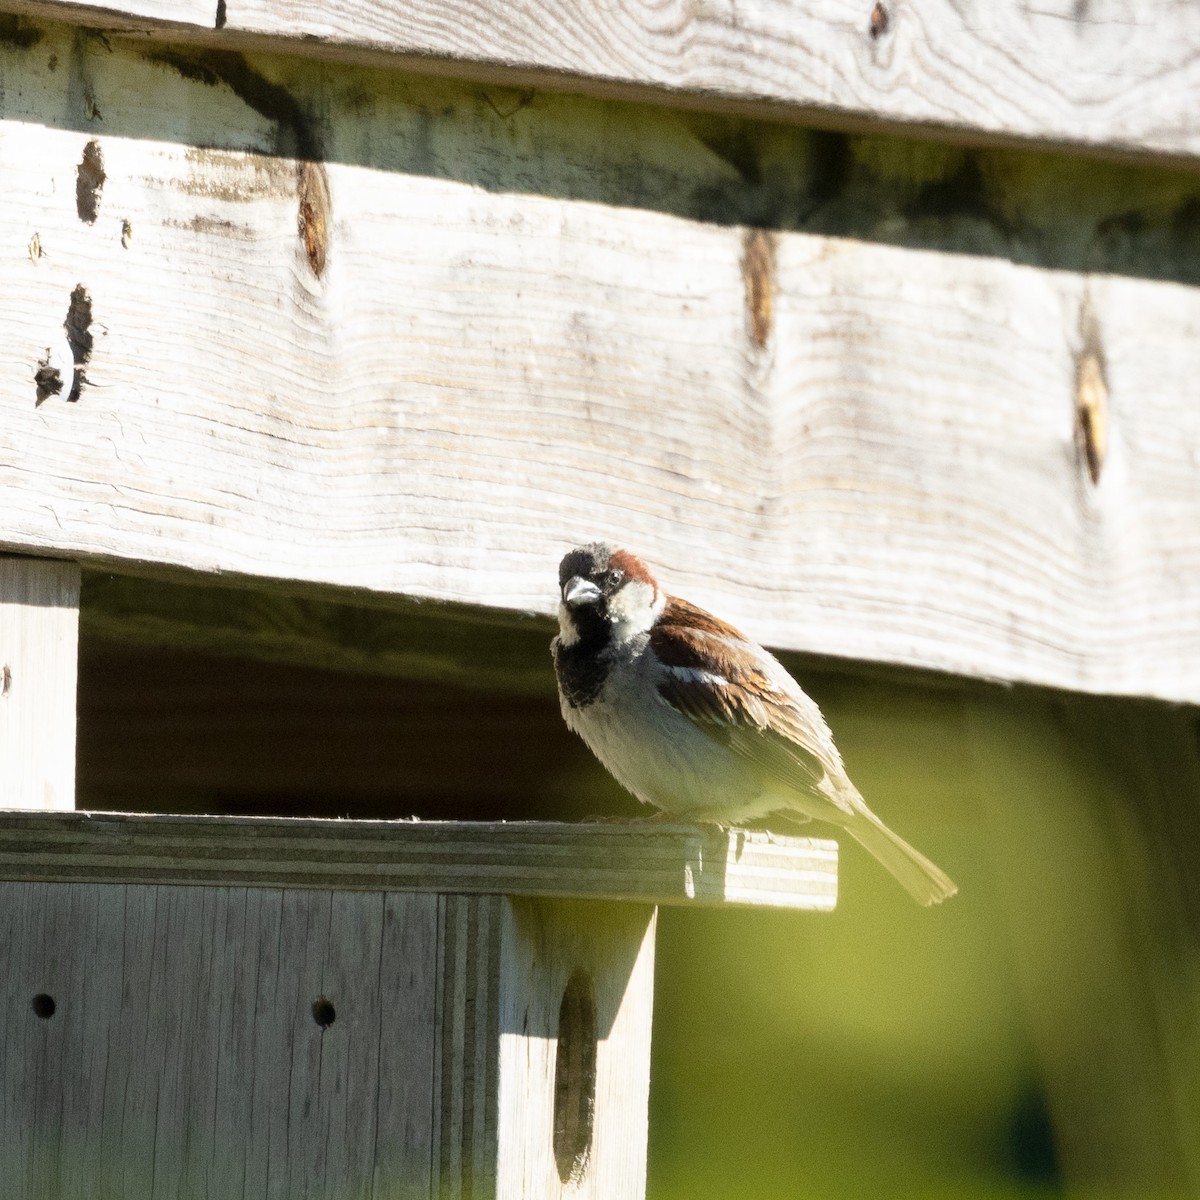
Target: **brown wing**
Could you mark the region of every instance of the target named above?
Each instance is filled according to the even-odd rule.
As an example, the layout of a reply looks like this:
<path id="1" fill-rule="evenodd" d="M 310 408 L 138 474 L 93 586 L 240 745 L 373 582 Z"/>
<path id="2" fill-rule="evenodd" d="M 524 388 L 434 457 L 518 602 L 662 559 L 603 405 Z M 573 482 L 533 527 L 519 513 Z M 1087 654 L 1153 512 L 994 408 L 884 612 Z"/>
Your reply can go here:
<path id="1" fill-rule="evenodd" d="M 806 696 L 778 661 L 734 628 L 688 602 L 669 597 L 664 611 L 650 632 L 650 643 L 663 670 L 657 688 L 664 701 L 697 722 L 705 732 L 789 787 L 831 799 L 830 790 L 819 785 L 829 775 L 835 795 L 848 780 L 828 727 L 816 704 Z"/>

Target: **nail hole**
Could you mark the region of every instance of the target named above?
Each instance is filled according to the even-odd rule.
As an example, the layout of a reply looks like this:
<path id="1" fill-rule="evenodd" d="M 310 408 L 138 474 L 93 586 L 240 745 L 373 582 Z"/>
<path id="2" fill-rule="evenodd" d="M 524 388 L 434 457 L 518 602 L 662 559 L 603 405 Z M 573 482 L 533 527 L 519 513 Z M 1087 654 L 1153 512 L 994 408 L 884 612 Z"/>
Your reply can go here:
<path id="1" fill-rule="evenodd" d="M 588 1168 L 593 1132 L 597 1066 L 597 1019 L 593 985 L 587 973 L 578 969 L 567 983 L 560 1006 L 554 1089 L 554 1112 L 553 1145 L 559 1177 L 564 1184 L 580 1182 Z"/>
<path id="2" fill-rule="evenodd" d="M 336 1019 L 336 1011 L 334 1006 L 323 994 L 313 1002 L 311 1011 L 314 1021 L 320 1028 L 325 1029 L 332 1025 Z"/>
<path id="3" fill-rule="evenodd" d="M 56 1012 L 56 1003 L 51 995 L 44 993 L 38 993 L 32 999 L 31 1006 L 37 1018 L 45 1020 L 51 1018 Z"/>
<path id="4" fill-rule="evenodd" d="M 888 12 L 882 3 L 877 2 L 871 12 L 869 25 L 870 35 L 873 40 L 877 39 L 887 32 L 890 21 Z"/>

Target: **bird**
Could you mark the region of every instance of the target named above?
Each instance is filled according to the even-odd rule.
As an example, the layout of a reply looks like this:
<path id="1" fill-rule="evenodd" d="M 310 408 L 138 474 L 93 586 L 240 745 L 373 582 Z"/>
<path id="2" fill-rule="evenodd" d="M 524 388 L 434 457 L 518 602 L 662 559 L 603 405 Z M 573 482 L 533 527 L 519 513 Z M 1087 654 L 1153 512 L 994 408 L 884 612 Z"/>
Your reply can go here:
<path id="1" fill-rule="evenodd" d="M 644 562 L 633 553 L 601 541 L 575 547 L 562 558 L 559 570 L 558 634 L 551 643 L 562 716 L 616 780 L 639 800 L 681 820 L 726 826 L 783 813 L 796 822 L 815 818 L 840 827 L 863 846 L 922 906 L 939 903 L 958 892 L 955 883 L 937 866 L 890 829 L 872 812 L 850 779 L 821 710 L 774 656 L 735 628 L 696 605 L 664 592 Z"/>

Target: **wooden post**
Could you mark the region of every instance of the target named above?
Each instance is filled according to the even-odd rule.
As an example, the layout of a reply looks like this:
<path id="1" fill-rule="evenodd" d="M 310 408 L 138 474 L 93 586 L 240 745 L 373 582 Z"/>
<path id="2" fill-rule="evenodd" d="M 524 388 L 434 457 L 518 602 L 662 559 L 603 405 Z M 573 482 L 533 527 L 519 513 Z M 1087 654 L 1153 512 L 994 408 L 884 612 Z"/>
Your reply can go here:
<path id="1" fill-rule="evenodd" d="M 77 563 L 0 555 L 0 808 L 74 808 L 76 689 L 80 572 Z"/>
<path id="2" fill-rule="evenodd" d="M 654 908 L 567 901 L 515 901 L 502 910 L 502 963 L 499 1000 L 500 1068 L 497 1199 L 585 1197 L 589 1200 L 643 1196 L 646 1164 L 655 927 Z"/>

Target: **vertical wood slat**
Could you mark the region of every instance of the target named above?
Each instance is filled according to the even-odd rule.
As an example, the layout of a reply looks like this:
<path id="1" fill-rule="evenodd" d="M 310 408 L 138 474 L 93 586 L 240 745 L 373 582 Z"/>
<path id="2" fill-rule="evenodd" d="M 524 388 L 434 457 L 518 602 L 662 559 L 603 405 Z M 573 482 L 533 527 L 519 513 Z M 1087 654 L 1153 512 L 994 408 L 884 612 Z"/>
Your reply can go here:
<path id="1" fill-rule="evenodd" d="M 80 574 L 78 563 L 0 555 L 0 808 L 74 808 L 76 692 Z"/>
<path id="2" fill-rule="evenodd" d="M 440 958 L 437 1011 L 441 1053 L 434 1082 L 435 1176 L 432 1194 L 439 1200 L 477 1200 L 494 1195 L 497 1152 L 496 1129 L 498 1038 L 496 983 L 501 961 L 499 938 L 501 906 L 511 902 L 495 896 L 445 895 L 439 902 Z"/>

